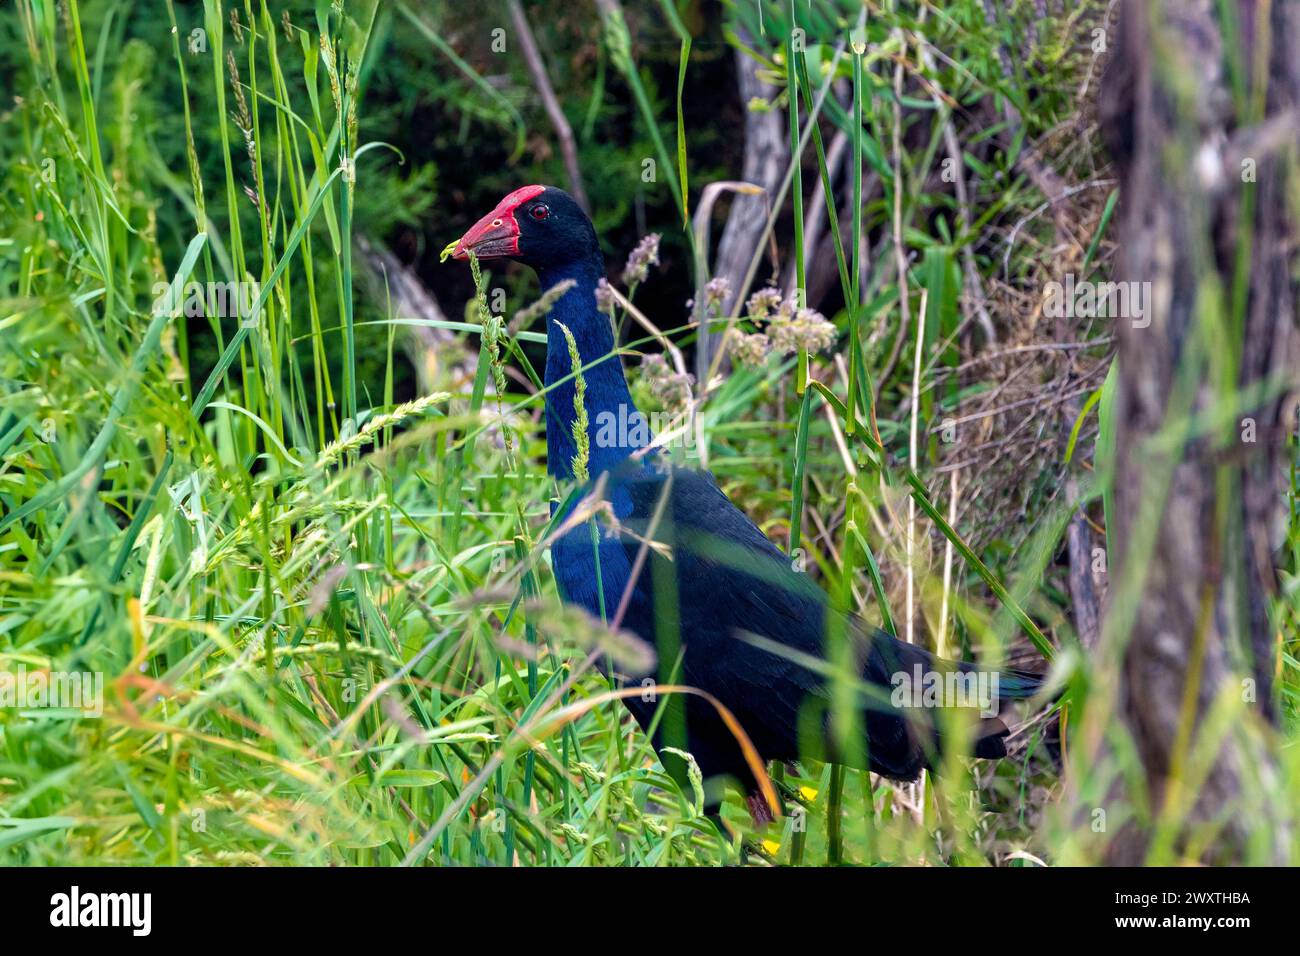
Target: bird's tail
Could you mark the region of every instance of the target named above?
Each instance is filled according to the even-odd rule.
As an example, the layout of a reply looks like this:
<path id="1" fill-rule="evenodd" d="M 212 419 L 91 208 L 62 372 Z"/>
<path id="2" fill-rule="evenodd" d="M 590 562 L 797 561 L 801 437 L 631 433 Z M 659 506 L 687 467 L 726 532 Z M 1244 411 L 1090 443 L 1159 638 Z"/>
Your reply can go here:
<path id="1" fill-rule="evenodd" d="M 1043 677 L 1024 671 L 1009 669 L 1004 669 L 998 672 L 998 690 L 1000 695 L 1008 699 L 1019 700 L 1032 698 L 1040 691 L 1043 685 Z"/>
<path id="2" fill-rule="evenodd" d="M 990 759 L 999 759 L 1007 756 L 1006 741 L 1010 731 L 1000 718 L 986 718 L 981 720 L 976 728 L 972 752 L 975 757 Z M 943 745 L 942 735 L 936 734 L 938 749 L 942 753 Z"/>
<path id="3" fill-rule="evenodd" d="M 872 769 L 899 779 L 913 779 L 922 767 L 938 768 L 944 751 L 953 746 L 950 722 L 943 712 L 978 707 L 980 713 L 961 745 L 976 757 L 995 759 L 1007 756 L 1008 725 L 998 716 L 1004 702 L 1034 698 L 1044 684 L 1040 676 L 1016 669 L 984 670 L 974 663 L 945 660 L 878 629 L 872 636 L 866 674 L 869 681 L 895 692 L 889 708 L 868 708 L 867 723 Z M 917 692 L 917 687 L 935 690 L 933 699 Z"/>
<path id="4" fill-rule="evenodd" d="M 1000 759 L 1007 755 L 1006 740 L 1010 731 L 1000 718 L 982 718 L 975 729 L 973 756 L 990 759 Z M 1003 669 L 998 672 L 998 694 L 1004 700 L 1025 700 L 1035 697 L 1043 687 L 1044 677 L 1027 672 L 1013 669 Z"/>
<path id="5" fill-rule="evenodd" d="M 988 759 L 999 759 L 1007 756 L 1006 738 L 1010 735 L 1009 729 L 1000 717 L 984 717 L 975 724 L 972 749 L 973 756 Z M 1027 700 L 1037 695 L 1043 684 L 1043 677 L 1027 672 L 1011 669 L 997 671 L 997 695 L 1002 700 Z M 943 748 L 943 734 L 937 727 L 935 733 L 937 748 L 941 754 Z"/>

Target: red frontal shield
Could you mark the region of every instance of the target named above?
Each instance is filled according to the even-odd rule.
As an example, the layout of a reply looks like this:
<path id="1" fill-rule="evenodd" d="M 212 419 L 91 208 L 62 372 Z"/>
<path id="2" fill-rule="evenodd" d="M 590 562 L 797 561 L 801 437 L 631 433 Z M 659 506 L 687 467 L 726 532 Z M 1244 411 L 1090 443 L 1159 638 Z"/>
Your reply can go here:
<path id="1" fill-rule="evenodd" d="M 477 258 L 499 258 L 518 254 L 519 225 L 515 218 L 515 213 L 519 206 L 543 192 L 546 187 L 539 185 L 529 185 L 511 192 L 489 213 L 483 217 L 461 237 L 453 252 L 453 258 L 465 260 L 472 249 Z"/>

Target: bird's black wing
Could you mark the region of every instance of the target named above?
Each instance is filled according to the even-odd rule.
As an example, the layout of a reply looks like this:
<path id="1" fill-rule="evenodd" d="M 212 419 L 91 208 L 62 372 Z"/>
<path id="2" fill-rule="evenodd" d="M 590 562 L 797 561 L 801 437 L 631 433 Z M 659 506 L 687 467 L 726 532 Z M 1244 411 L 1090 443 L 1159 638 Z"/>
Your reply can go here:
<path id="1" fill-rule="evenodd" d="M 825 698 L 825 677 L 816 669 L 804 665 L 807 660 L 824 660 L 826 595 L 735 506 L 707 475 L 686 469 L 658 470 L 650 466 L 617 481 L 629 491 L 633 512 L 623 523 L 634 533 L 624 543 L 633 552 L 647 535 L 671 549 L 671 559 L 656 558 L 649 574 L 642 574 L 635 587 L 647 593 L 641 607 L 655 606 L 655 577 L 666 572 L 673 587 L 680 639 L 684 648 L 682 680 L 710 693 L 728 705 L 758 742 L 769 741 L 784 750 L 792 745 L 801 711 L 811 697 Z M 652 528 L 652 517 L 664 495 L 668 496 L 658 524 Z M 781 646 L 775 650 L 763 646 L 765 641 Z M 670 626 L 657 616 L 658 628 Z"/>
<path id="2" fill-rule="evenodd" d="M 671 548 L 671 560 L 655 559 L 650 575 L 642 574 L 636 583 L 641 608 L 655 607 L 655 575 L 668 571 L 682 646 L 684 682 L 707 691 L 730 707 L 766 757 L 789 760 L 800 754 L 800 729 L 824 728 L 829 702 L 828 621 L 848 644 L 855 671 L 872 690 L 857 696 L 872 769 L 895 777 L 912 778 L 933 758 L 937 741 L 931 714 L 895 709 L 888 702 L 894 674 L 968 666 L 939 661 L 923 649 L 867 627 L 831 607 L 827 595 L 702 473 L 684 469 L 643 468 L 616 479 L 631 498 L 632 509 L 624 524 L 636 534 L 624 541 L 630 556 L 647 535 Z M 648 638 L 662 644 L 662 618 L 658 615 L 635 628 Z M 660 500 L 666 500 L 657 525 L 651 527 Z M 988 733 L 1006 733 L 1001 724 L 988 725 Z"/>

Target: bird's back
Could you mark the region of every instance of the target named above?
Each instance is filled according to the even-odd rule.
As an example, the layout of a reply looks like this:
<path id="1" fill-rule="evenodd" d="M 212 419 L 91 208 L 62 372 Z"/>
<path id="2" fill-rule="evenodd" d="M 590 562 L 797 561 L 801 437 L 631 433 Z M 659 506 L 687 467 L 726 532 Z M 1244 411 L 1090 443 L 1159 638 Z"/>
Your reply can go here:
<path id="1" fill-rule="evenodd" d="M 554 565 L 563 595 L 597 614 L 595 552 L 599 552 L 607 618 L 619 606 L 644 540 L 653 540 L 630 594 L 621 623 L 659 651 L 661 676 L 702 690 L 727 706 L 766 760 L 793 760 L 829 746 L 830 673 L 828 635 L 845 641 L 853 670 L 854 693 L 871 769 L 893 777 L 912 778 L 933 759 L 934 728 L 917 730 L 916 716 L 889 705 L 892 676 L 952 666 L 883 632 L 867 628 L 831 607 L 826 593 L 791 561 L 705 474 L 631 458 L 607 477 L 606 493 L 619 527 L 612 536 L 603 535 L 594 547 L 588 528 L 577 528 L 556 545 Z M 706 699 L 693 697 L 672 702 L 660 721 L 656 743 L 690 751 L 706 775 L 729 774 L 752 786 L 752 776 L 730 729 Z M 643 727 L 649 727 L 660 702 L 632 699 L 628 705 Z"/>

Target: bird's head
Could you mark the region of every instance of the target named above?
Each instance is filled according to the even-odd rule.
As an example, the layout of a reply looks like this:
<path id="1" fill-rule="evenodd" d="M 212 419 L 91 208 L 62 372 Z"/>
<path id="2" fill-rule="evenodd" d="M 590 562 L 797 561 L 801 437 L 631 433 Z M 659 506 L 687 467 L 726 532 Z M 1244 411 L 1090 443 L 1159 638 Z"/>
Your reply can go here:
<path id="1" fill-rule="evenodd" d="M 592 223 L 579 205 L 569 194 L 554 186 L 529 185 L 511 192 L 464 234 L 455 245 L 452 257 L 465 260 L 471 250 L 478 259 L 510 258 L 537 269 L 549 269 L 599 256 L 599 245 Z"/>

